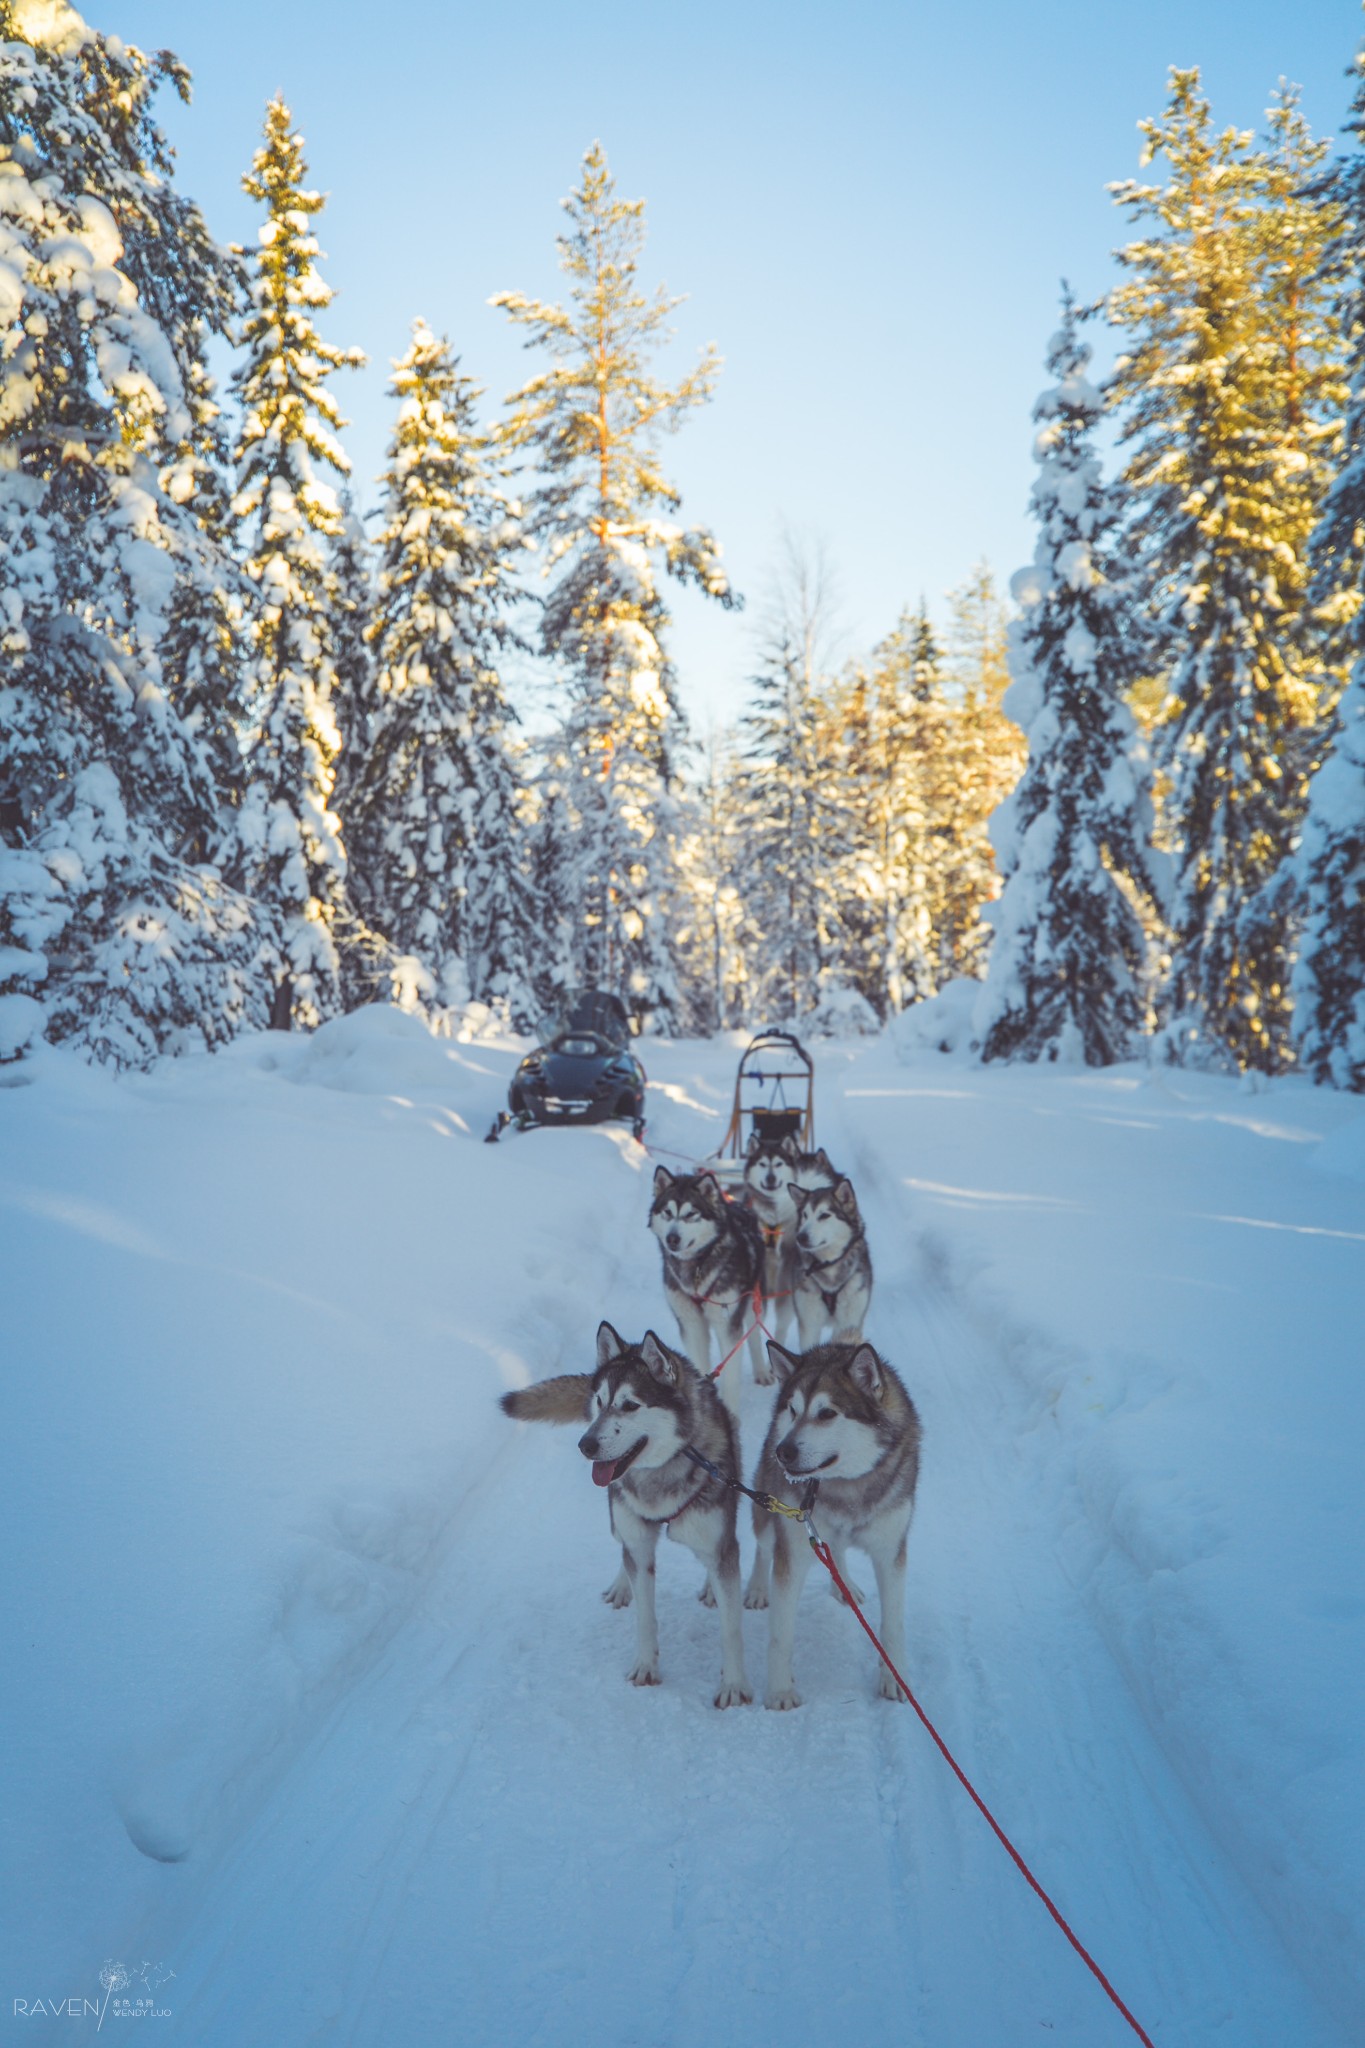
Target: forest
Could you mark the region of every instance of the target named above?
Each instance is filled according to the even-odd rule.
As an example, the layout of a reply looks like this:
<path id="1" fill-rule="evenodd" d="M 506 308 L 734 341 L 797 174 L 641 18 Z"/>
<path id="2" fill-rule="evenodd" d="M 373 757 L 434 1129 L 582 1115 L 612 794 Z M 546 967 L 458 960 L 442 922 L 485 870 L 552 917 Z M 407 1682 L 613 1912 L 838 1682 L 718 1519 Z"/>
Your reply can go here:
<path id="1" fill-rule="evenodd" d="M 754 678 L 728 730 L 693 734 L 670 653 L 670 584 L 737 606 L 718 537 L 685 519 L 665 443 L 717 389 L 714 352 L 671 381 L 660 369 L 676 299 L 649 279 L 644 201 L 621 196 L 601 142 L 586 149 L 562 217 L 559 300 L 497 295 L 528 350 L 527 378 L 498 408 L 449 338 L 414 316 L 392 364 L 393 425 L 376 517 L 359 515 L 343 439 L 344 373 L 364 359 L 329 338 L 317 193 L 290 106 L 272 99 L 243 183 L 261 218 L 254 248 L 223 247 L 180 185 L 152 104 L 159 89 L 189 97 L 185 67 L 92 30 L 61 0 L 0 0 L 0 1062 L 64 1041 L 123 1068 L 391 1000 L 454 1037 L 528 1028 L 570 982 L 618 990 L 643 1031 L 685 1036 L 781 1017 L 818 1032 L 873 1032 L 916 1004 L 950 1005 L 983 1059 L 1108 1064 L 1139 1057 L 1365 1088 L 1365 61 L 1358 56 L 1342 147 L 1310 134 L 1292 87 L 1277 91 L 1262 130 L 1217 129 L 1197 69 L 1172 70 L 1165 107 L 1144 124 L 1140 175 L 1114 184 L 1120 282 L 1093 304 L 1063 292 L 1033 417 L 1035 557 L 1002 592 L 983 561 L 953 595 L 946 632 L 914 589 L 875 648 L 833 660 L 820 551 L 793 545 L 754 614 Z M 523 719 L 508 672 L 528 652 L 554 676 L 554 716 Z M 1112 374 L 1090 375 L 1100 328 L 1120 345 Z"/>

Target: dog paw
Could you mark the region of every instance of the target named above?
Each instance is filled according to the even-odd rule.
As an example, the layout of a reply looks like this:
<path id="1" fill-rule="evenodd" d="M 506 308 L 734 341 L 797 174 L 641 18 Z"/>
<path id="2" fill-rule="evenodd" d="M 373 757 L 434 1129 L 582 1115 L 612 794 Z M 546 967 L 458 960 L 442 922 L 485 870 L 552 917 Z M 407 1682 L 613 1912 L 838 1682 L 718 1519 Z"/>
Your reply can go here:
<path id="1" fill-rule="evenodd" d="M 802 1699 L 795 1686 L 769 1690 L 765 1697 L 765 1707 L 770 1710 L 779 1711 L 788 1711 L 798 1708 L 802 1705 Z"/>
<path id="2" fill-rule="evenodd" d="M 601 1597 L 605 1604 L 617 1609 L 624 1609 L 630 1605 L 632 1598 L 632 1589 L 628 1574 L 623 1569 L 609 1587 L 604 1590 Z"/>
<path id="3" fill-rule="evenodd" d="M 854 1602 L 860 1607 L 866 1604 L 866 1594 L 855 1581 L 845 1575 L 845 1583 L 853 1597 Z M 830 1594 L 842 1604 L 848 1604 L 842 1591 L 831 1578 L 830 1583 Z"/>
<path id="4" fill-rule="evenodd" d="M 703 1606 L 714 1609 L 716 1605 L 716 1597 L 709 1577 L 699 1592 L 698 1600 Z"/>
<path id="5" fill-rule="evenodd" d="M 638 1662 L 627 1675 L 630 1683 L 639 1687 L 656 1686 L 660 1684 L 660 1673 L 657 1659 Z"/>
<path id="6" fill-rule="evenodd" d="M 883 1667 L 879 1675 L 878 1696 L 883 1699 L 901 1704 L 906 1704 L 905 1696 L 899 1684 L 890 1671 Z"/>
<path id="7" fill-rule="evenodd" d="M 751 1584 L 745 1591 L 743 1602 L 744 1607 L 749 1610 L 765 1610 L 769 1604 L 769 1598 L 766 1586 Z"/>
<path id="8" fill-rule="evenodd" d="M 723 1682 L 714 1700 L 714 1706 L 718 1709 L 725 1709 L 735 1706 L 752 1704 L 753 1694 L 743 1684 Z"/>
<path id="9" fill-rule="evenodd" d="M 755 1365 L 753 1376 L 756 1385 L 766 1387 L 776 1384 L 777 1375 L 771 1364 L 765 1361 L 762 1365 Z"/>

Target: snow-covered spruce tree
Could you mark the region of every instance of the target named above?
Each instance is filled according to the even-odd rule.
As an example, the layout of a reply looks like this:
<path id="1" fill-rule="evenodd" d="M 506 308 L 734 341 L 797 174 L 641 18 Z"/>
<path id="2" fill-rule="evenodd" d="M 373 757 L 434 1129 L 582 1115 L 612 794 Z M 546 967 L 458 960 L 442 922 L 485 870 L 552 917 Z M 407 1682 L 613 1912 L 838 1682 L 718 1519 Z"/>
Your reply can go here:
<path id="1" fill-rule="evenodd" d="M 580 908 L 572 894 L 574 821 L 566 788 L 574 773 L 568 760 L 553 753 L 545 760 L 531 792 L 534 814 L 528 832 L 528 877 L 537 937 L 530 959 L 531 988 L 539 1016 L 555 1013 L 566 990 L 575 979 L 575 954 Z"/>
<path id="2" fill-rule="evenodd" d="M 670 385 L 651 374 L 650 361 L 666 340 L 674 298 L 642 294 L 636 277 L 644 236 L 644 202 L 620 199 L 599 143 L 586 153 L 580 186 L 564 204 L 570 227 L 557 244 L 570 289 L 567 307 L 507 292 L 495 299 L 526 332 L 526 343 L 550 359 L 511 399 L 508 439 L 537 459 L 541 479 L 529 502 L 528 533 L 545 545 L 550 588 L 542 615 L 542 646 L 566 676 L 570 701 L 559 748 L 572 765 L 572 895 L 578 907 L 574 974 L 619 992 L 642 1023 L 668 1029 L 680 1011 L 668 907 L 674 832 L 672 805 L 684 733 L 665 641 L 670 620 L 658 585 L 661 567 L 728 606 L 735 602 L 710 533 L 685 529 L 672 518 L 680 500 L 659 466 L 656 442 L 710 396 L 718 361 L 710 350 L 691 374 Z"/>
<path id="3" fill-rule="evenodd" d="M 742 771 L 735 755 L 732 735 L 710 734 L 702 747 L 702 771 L 687 792 L 682 809 L 683 827 L 678 845 L 676 883 L 679 914 L 676 937 L 689 1005 L 690 1027 L 702 1036 L 741 1025 L 755 1008 L 748 995 L 750 964 L 760 938 L 751 921 L 743 892 L 745 823 L 741 791 Z"/>
<path id="4" fill-rule="evenodd" d="M 167 494 L 193 515 L 194 527 L 188 537 L 200 573 L 180 576 L 169 601 L 160 652 L 165 688 L 207 755 L 218 801 L 218 818 L 202 820 L 190 853 L 202 862 L 215 859 L 243 790 L 242 728 L 245 714 L 244 622 L 251 604 L 250 585 L 231 550 L 230 455 L 228 435 L 206 364 L 195 360 L 189 366 L 187 393 L 192 428 L 161 475 Z"/>
<path id="5" fill-rule="evenodd" d="M 945 888 L 936 919 L 940 981 L 984 975 L 992 932 L 984 914 L 1000 891 L 988 822 L 1019 779 L 1024 757 L 1022 735 L 1001 709 L 1009 678 L 1007 658 L 1008 609 L 997 591 L 992 570 L 983 559 L 964 584 L 949 593 L 950 613 L 943 667 L 945 691 L 950 711 L 946 765 L 954 792 L 947 811 L 938 814 L 938 867 Z"/>
<path id="6" fill-rule="evenodd" d="M 360 776 L 367 753 L 375 709 L 376 678 L 371 643 L 376 599 L 374 553 L 348 487 L 340 493 L 341 526 L 330 544 L 328 559 L 333 645 L 334 702 L 342 743 L 335 767 L 336 780 L 333 807 L 342 818 L 344 831 L 349 825 L 349 792 Z"/>
<path id="7" fill-rule="evenodd" d="M 1274 1070 L 1287 1057 L 1290 933 L 1285 918 L 1266 920 L 1267 889 L 1293 841 L 1302 812 L 1308 733 L 1319 721 L 1328 672 L 1305 615 L 1306 541 L 1325 481 L 1338 388 L 1335 345 L 1315 261 L 1300 262 L 1286 292 L 1286 235 L 1313 238 L 1311 218 L 1288 214 L 1280 165 L 1292 159 L 1301 182 L 1315 157 L 1300 124 L 1282 128 L 1268 154 L 1237 130 L 1214 135 L 1196 71 L 1176 71 L 1164 116 L 1144 124 L 1144 163 L 1164 155 L 1170 170 L 1167 185 L 1122 183 L 1114 196 L 1148 231 L 1119 253 L 1130 278 L 1111 295 L 1111 315 L 1132 337 L 1111 386 L 1134 451 L 1125 475 L 1134 503 L 1132 530 L 1165 672 L 1167 709 L 1155 732 L 1157 760 L 1169 783 L 1162 824 L 1177 865 L 1170 909 L 1173 943 L 1164 1041 L 1169 1057 Z"/>
<path id="8" fill-rule="evenodd" d="M 830 622 L 830 583 L 824 563 L 789 545 L 769 609 L 749 708 L 742 721 L 744 760 L 736 785 L 736 807 L 741 826 L 742 885 L 748 924 L 754 936 L 748 973 L 753 997 L 765 1015 L 793 1020 L 818 1018 L 838 1028 L 841 1014 L 861 1009 L 844 953 L 843 906 L 853 879 L 854 818 L 836 751 L 837 719 L 833 712 L 825 649 Z"/>
<path id="9" fill-rule="evenodd" d="M 1335 625 L 1339 649 L 1350 664 L 1349 682 L 1336 710 L 1326 757 L 1312 779 L 1294 870 L 1301 920 L 1298 957 L 1293 974 L 1293 1035 L 1299 1059 L 1318 1082 L 1365 1091 L 1365 44 L 1351 66 L 1356 88 L 1346 127 L 1357 147 L 1332 170 L 1323 194 L 1336 209 L 1330 250 L 1343 331 L 1350 335 L 1344 460 L 1325 501 L 1312 542 L 1313 596 Z"/>
<path id="10" fill-rule="evenodd" d="M 952 720 L 941 684 L 941 655 L 923 601 L 917 613 L 906 612 L 864 667 L 860 666 L 833 692 L 825 748 L 832 768 L 837 762 L 849 824 L 850 873 L 841 888 L 841 913 L 850 977 L 880 1017 L 896 1014 L 909 1003 L 936 993 L 939 979 L 939 932 L 948 914 L 955 863 L 946 857 L 955 844 L 960 791 L 948 768 Z"/>
<path id="11" fill-rule="evenodd" d="M 303 147 L 286 104 L 278 97 L 268 105 L 263 142 L 242 185 L 268 212 L 252 262 L 252 308 L 240 337 L 246 358 L 232 380 L 242 410 L 233 511 L 256 602 L 249 670 L 249 736 L 245 793 L 234 823 L 233 873 L 248 893 L 274 907 L 284 922 L 285 960 L 272 994 L 273 1023 L 313 1026 L 342 1007 L 334 926 L 345 907 L 345 856 L 331 800 L 339 742 L 329 545 L 343 530 L 337 491 L 313 466 L 320 462 L 344 478 L 350 468 L 336 435 L 343 422 L 325 381 L 339 368 L 362 365 L 363 353 L 324 342 L 314 320 L 334 296 L 315 268 L 319 249 L 309 223 L 325 205 L 323 195 L 306 189 Z"/>
<path id="12" fill-rule="evenodd" d="M 982 1059 L 1048 1060 L 1103 1065 L 1127 1058 L 1146 1023 L 1148 944 L 1134 894 L 1153 897 L 1145 753 L 1121 691 L 1132 680 L 1115 546 L 1123 499 L 1103 482 L 1093 440 L 1104 402 L 1086 374 L 1092 350 L 1079 338 L 1077 310 L 1068 291 L 1045 364 L 1052 381 L 1034 407 L 1036 477 L 1031 501 L 1038 532 L 1033 564 L 1013 578 L 1012 593 L 1021 610 L 1011 635 L 1013 683 L 1004 708 L 1026 734 L 1029 756 L 1021 782 L 996 813 L 990 829 L 1005 887 L 990 916 L 995 935 L 973 1024 Z"/>
<path id="13" fill-rule="evenodd" d="M 208 420 L 212 396 L 201 356 L 206 333 L 223 331 L 237 302 L 241 279 L 231 259 L 213 243 L 196 207 L 174 190 L 170 152 L 151 117 L 152 94 L 164 79 L 188 97 L 188 74 L 166 53 L 155 59 L 90 29 L 63 0 L 0 0 L 0 763 L 0 1058 L 12 1058 L 42 1029 L 129 1065 L 181 1041 L 215 1044 L 254 1016 L 253 963 L 269 932 L 213 872 L 189 865 L 217 836 L 214 725 L 221 686 L 206 666 L 196 682 L 175 655 L 176 620 L 213 614 L 228 568 L 208 524 L 195 519 L 189 449 Z"/>
<path id="14" fill-rule="evenodd" d="M 512 578 L 521 543 L 513 506 L 496 482 L 487 438 L 476 422 L 477 387 L 461 373 L 448 344 L 419 320 L 391 381 L 400 408 L 384 478 L 386 496 L 376 608 L 370 635 L 376 668 L 375 706 L 347 820 L 357 896 L 367 917 L 401 953 L 420 960 L 440 1003 L 461 1008 L 471 997 L 520 1030 L 536 1015 L 527 962 L 537 940 L 532 896 L 525 870 L 518 782 L 504 741 L 509 714 L 497 663 L 517 642 L 508 618 L 516 593 Z"/>

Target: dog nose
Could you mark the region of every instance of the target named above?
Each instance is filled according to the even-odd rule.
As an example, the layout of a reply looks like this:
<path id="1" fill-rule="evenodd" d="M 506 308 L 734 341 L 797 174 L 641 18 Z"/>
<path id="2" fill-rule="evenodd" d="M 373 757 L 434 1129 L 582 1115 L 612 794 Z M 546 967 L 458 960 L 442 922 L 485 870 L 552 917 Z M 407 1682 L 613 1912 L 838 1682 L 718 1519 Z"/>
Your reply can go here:
<path id="1" fill-rule="evenodd" d="M 680 1241 L 680 1234 L 675 1230 L 670 1230 L 667 1234 L 666 1243 L 670 1249 L 676 1249 Z"/>
<path id="2" fill-rule="evenodd" d="M 578 1445 L 580 1452 L 586 1457 L 594 1461 L 598 1459 L 600 1446 L 595 1438 L 589 1433 L 580 1438 Z"/>
<path id="3" fill-rule="evenodd" d="M 796 1446 L 789 1440 L 785 1440 L 777 1445 L 776 1454 L 778 1460 L 785 1468 L 789 1468 L 797 1459 L 799 1454 Z"/>

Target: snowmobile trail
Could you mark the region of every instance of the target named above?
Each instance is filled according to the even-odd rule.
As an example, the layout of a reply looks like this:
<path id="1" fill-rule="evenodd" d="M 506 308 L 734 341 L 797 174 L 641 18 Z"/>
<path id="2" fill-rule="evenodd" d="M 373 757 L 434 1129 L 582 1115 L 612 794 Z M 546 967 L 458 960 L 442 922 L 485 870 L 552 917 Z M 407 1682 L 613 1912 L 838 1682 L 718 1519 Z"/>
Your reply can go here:
<path id="1" fill-rule="evenodd" d="M 458 1497 L 405 1617 L 295 1748 L 233 1842 L 122 1934 L 126 1950 L 174 1958 L 178 2036 L 201 2048 L 392 2047 L 413 2041 L 538 2048 L 729 2048 L 786 2037 L 914 2044 L 914 2048 L 1114 2048 L 1134 2038 L 1010 1864 L 908 1710 L 875 1698 L 872 1648 L 813 1570 L 797 1628 L 798 1713 L 712 1709 L 720 1642 L 692 1554 L 663 1543 L 658 1568 L 663 1685 L 638 1691 L 625 1682 L 635 1622 L 600 1601 L 618 1559 L 572 1431 L 510 1425 Z M 868 1334 L 900 1370 L 925 1418 L 925 1476 L 910 1545 L 910 1678 L 945 1739 L 1160 2048 L 1342 2048 L 1247 1888 L 1203 1824 L 1060 1563 L 1066 1490 L 1041 1484 L 1024 1394 L 949 1292 L 926 1279 L 905 1161 L 889 1157 L 876 1106 L 848 1095 L 857 1056 L 824 1058 L 819 1135 L 860 1188 L 878 1275 Z M 587 1368 L 597 1316 L 671 1337 L 646 1220 L 648 1171 L 610 1135 L 536 1136 L 541 1229 L 559 1249 L 526 1275 L 525 1299 L 479 1308 L 490 1340 L 523 1357 L 534 1374 Z M 658 1142 L 696 1155 L 713 1144 L 727 1047 L 659 1049 Z M 745 1613 L 748 1674 L 760 1699 L 768 1617 Z M 756 1455 L 771 1395 L 745 1386 L 745 1461 Z M 470 1174 L 508 1175 L 506 1158 L 478 1147 Z"/>

